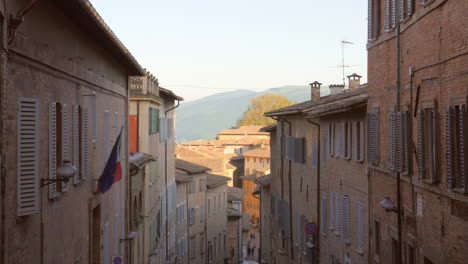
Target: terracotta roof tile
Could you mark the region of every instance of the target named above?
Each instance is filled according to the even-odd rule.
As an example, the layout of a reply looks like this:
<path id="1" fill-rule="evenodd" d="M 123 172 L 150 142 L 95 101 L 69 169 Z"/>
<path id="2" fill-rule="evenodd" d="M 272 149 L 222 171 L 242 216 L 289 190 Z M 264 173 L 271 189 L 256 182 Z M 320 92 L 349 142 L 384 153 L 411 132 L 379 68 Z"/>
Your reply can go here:
<path id="1" fill-rule="evenodd" d="M 226 129 L 222 130 L 217 134 L 220 135 L 267 135 L 269 134 L 265 132 L 261 132 L 260 129 L 263 127 L 261 126 L 242 126 L 238 128 Z"/>
<path id="2" fill-rule="evenodd" d="M 264 148 L 257 148 L 250 150 L 243 153 L 243 156 L 248 157 L 252 157 L 269 158 L 270 156 L 270 149 Z"/>
<path id="3" fill-rule="evenodd" d="M 206 181 L 207 186 L 208 188 L 212 188 L 226 183 L 230 181 L 231 180 L 229 177 L 225 177 L 220 175 L 211 174 L 207 174 Z"/>
<path id="4" fill-rule="evenodd" d="M 242 201 L 243 197 L 244 197 L 245 193 L 244 189 L 235 187 L 227 187 L 227 191 L 228 201 Z"/>
<path id="5" fill-rule="evenodd" d="M 211 169 L 191 162 L 179 159 L 176 159 L 175 166 L 176 164 L 176 169 L 179 169 L 184 171 L 188 173 L 189 174 L 203 173 L 208 171 Z"/>

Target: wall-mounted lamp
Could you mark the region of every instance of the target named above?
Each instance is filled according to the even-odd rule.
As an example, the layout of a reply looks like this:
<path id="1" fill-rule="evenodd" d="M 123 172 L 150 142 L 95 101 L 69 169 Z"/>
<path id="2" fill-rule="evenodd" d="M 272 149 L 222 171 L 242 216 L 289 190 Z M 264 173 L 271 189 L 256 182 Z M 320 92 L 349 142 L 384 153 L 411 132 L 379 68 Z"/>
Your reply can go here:
<path id="1" fill-rule="evenodd" d="M 380 205 L 389 215 L 392 212 L 398 212 L 398 208 L 397 208 L 392 200 L 388 197 L 385 198 L 385 199 L 381 201 Z"/>
<path id="2" fill-rule="evenodd" d="M 314 238 L 310 237 L 308 239 L 308 243 L 307 241 L 306 246 L 308 249 L 311 249 L 315 247 L 314 242 L 313 244 L 313 239 Z"/>
<path id="3" fill-rule="evenodd" d="M 77 170 L 75 166 L 71 164 L 71 162 L 67 160 L 64 160 L 62 164 L 57 168 L 56 173 L 56 179 L 41 179 L 41 187 L 43 187 L 51 184 L 55 182 L 67 182 L 76 174 Z"/>
<path id="4" fill-rule="evenodd" d="M 130 232 L 129 232 L 125 238 L 121 239 L 120 238 L 120 243 L 133 240 L 136 236 L 137 235 L 136 232 L 132 231 Z"/>

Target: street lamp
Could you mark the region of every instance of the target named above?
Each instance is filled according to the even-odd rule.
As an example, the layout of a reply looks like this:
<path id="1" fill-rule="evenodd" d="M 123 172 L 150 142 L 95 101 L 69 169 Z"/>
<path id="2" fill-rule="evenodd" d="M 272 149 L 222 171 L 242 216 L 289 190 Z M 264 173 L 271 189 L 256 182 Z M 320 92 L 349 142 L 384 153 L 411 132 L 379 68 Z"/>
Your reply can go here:
<path id="1" fill-rule="evenodd" d="M 136 236 L 137 235 L 136 232 L 132 231 L 130 232 L 129 232 L 125 238 L 121 239 L 120 238 L 120 243 L 130 241 L 132 241 Z"/>
<path id="2" fill-rule="evenodd" d="M 380 205 L 389 215 L 392 212 L 398 212 L 398 210 L 397 206 L 395 206 L 394 202 L 388 197 L 385 198 L 385 199 L 381 201 Z"/>
<path id="3" fill-rule="evenodd" d="M 76 174 L 77 170 L 75 166 L 71 164 L 71 162 L 67 160 L 64 160 L 62 164 L 56 169 L 56 179 L 41 179 L 41 187 L 43 187 L 51 184 L 57 182 L 64 182 L 66 183 Z"/>

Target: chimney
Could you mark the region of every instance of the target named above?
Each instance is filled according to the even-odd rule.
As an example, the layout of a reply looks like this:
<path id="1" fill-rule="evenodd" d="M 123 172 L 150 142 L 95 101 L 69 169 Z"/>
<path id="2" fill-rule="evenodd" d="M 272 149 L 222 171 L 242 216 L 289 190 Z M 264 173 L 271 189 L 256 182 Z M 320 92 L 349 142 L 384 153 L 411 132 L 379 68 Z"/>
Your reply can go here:
<path id="1" fill-rule="evenodd" d="M 329 85 L 329 86 L 331 93 L 331 95 L 339 94 L 344 92 L 344 85 L 342 84 L 333 84 Z"/>
<path id="2" fill-rule="evenodd" d="M 360 88 L 360 79 L 363 77 L 355 73 L 354 73 L 351 75 L 347 76 L 347 77 L 349 81 L 349 90 L 352 91 Z"/>
<path id="3" fill-rule="evenodd" d="M 316 101 L 320 100 L 320 88 L 322 84 L 317 81 L 314 82 L 309 84 L 311 87 L 311 101 Z"/>

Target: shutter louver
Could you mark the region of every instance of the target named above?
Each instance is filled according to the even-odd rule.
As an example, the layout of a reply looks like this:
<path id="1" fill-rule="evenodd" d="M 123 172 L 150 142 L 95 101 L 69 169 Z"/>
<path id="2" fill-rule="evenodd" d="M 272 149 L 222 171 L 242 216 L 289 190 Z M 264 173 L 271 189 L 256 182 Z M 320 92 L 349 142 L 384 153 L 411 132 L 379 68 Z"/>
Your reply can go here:
<path id="1" fill-rule="evenodd" d="M 118 112 L 115 112 L 114 115 L 114 119 L 113 138 L 116 140 L 118 136 L 119 131 L 120 132 L 118 128 L 118 121 L 119 117 L 118 116 Z"/>
<path id="2" fill-rule="evenodd" d="M 364 122 L 359 122 L 359 132 L 360 130 L 359 136 L 360 140 L 359 145 L 359 161 L 364 161 L 365 159 L 365 131 Z"/>
<path id="3" fill-rule="evenodd" d="M 378 113 L 368 113 L 368 161 L 372 164 L 374 165 L 378 163 L 379 141 L 379 132 Z"/>
<path id="4" fill-rule="evenodd" d="M 152 134 L 152 128 L 153 124 L 152 126 L 153 118 L 153 112 L 151 107 L 149 107 L 148 112 L 148 133 L 151 134 Z"/>
<path id="5" fill-rule="evenodd" d="M 407 7 L 406 13 L 409 18 L 413 13 L 413 7 L 414 9 L 413 1 L 415 0 L 407 0 L 407 2 L 406 9 Z"/>
<path id="6" fill-rule="evenodd" d="M 467 127 L 468 124 L 467 119 L 467 110 L 465 105 L 461 105 L 459 109 L 459 137 L 458 148 L 459 146 L 458 153 L 458 176 L 457 180 L 460 181 L 456 183 L 457 188 L 462 188 L 463 193 L 467 193 L 467 188 L 466 184 L 467 178 L 467 172 L 466 167 L 468 154 L 467 156 L 465 152 L 467 141 L 468 134 Z"/>
<path id="7" fill-rule="evenodd" d="M 410 162 L 409 161 L 410 157 L 409 148 L 410 141 L 409 136 L 410 131 L 408 130 L 410 129 L 409 122 L 409 112 L 405 110 L 402 114 L 402 123 L 403 121 L 402 128 L 403 129 L 402 136 L 403 136 L 402 143 L 402 151 L 403 159 L 402 168 L 402 172 L 409 172 L 409 166 Z"/>
<path id="8" fill-rule="evenodd" d="M 39 171 L 39 125 L 39 103 L 38 99 L 32 98 L 19 98 L 18 102 L 17 125 L 17 171 L 18 175 L 17 182 L 17 215 L 20 216 L 32 215 L 38 212 L 40 207 L 39 190 L 40 186 Z"/>
<path id="9" fill-rule="evenodd" d="M 62 124 L 62 162 L 66 161 L 64 160 L 70 161 L 68 153 L 68 106 L 67 104 L 63 104 L 61 109 L 62 119 L 61 118 Z M 64 182 L 62 182 L 62 192 L 66 192 L 68 189 L 68 183 Z"/>
<path id="10" fill-rule="evenodd" d="M 352 131 L 351 123 L 347 123 L 345 124 L 346 132 L 346 152 L 345 157 L 348 159 L 352 158 L 351 157 L 352 139 L 352 135 L 353 129 Z"/>
<path id="11" fill-rule="evenodd" d="M 74 174 L 73 180 L 74 184 L 78 184 L 80 180 L 80 127 L 80 106 L 78 105 L 74 105 L 73 108 L 73 163 L 77 170 L 75 176 Z"/>
<path id="12" fill-rule="evenodd" d="M 104 115 L 104 165 L 108 159 L 110 152 L 110 140 L 109 136 L 110 132 L 110 115 L 109 110 L 105 110 Z"/>
<path id="13" fill-rule="evenodd" d="M 81 170 L 81 177 L 82 179 L 86 179 L 88 178 L 89 170 L 89 155 L 88 134 L 88 110 L 85 106 L 82 110 L 81 131 L 81 149 L 82 153 Z"/>
<path id="14" fill-rule="evenodd" d="M 327 216 L 327 202 L 326 197 L 322 197 L 322 202 L 321 207 L 322 205 L 321 216 L 321 232 L 322 234 L 326 234 Z M 303 226 L 302 224 L 301 226 Z"/>
<path id="15" fill-rule="evenodd" d="M 437 128 L 436 126 L 435 117 L 435 113 L 434 109 L 429 109 L 428 128 L 429 128 L 428 133 L 429 144 L 428 147 L 428 167 L 429 165 L 428 175 L 433 181 L 434 183 L 437 179 L 436 178 L 436 152 L 435 154 L 436 146 L 436 134 L 435 132 Z"/>
<path id="16" fill-rule="evenodd" d="M 384 28 L 385 32 L 388 32 L 390 29 L 390 0 L 385 0 L 384 15 Z"/>
<path id="17" fill-rule="evenodd" d="M 395 143 L 396 117 L 394 112 L 391 112 L 389 118 L 389 125 L 388 129 L 389 133 L 388 140 L 388 149 L 389 153 L 388 156 L 389 168 L 393 170 L 394 168 L 395 170 Z"/>
<path id="18" fill-rule="evenodd" d="M 447 186 L 452 189 L 455 185 L 455 172 L 456 174 L 455 167 L 455 135 L 454 131 L 455 123 L 454 107 L 448 105 L 446 115 L 446 162 Z"/>
<path id="19" fill-rule="evenodd" d="M 405 13 L 406 15 L 405 10 L 406 6 L 405 5 L 405 0 L 396 0 L 399 1 L 399 21 L 403 21 L 405 18 Z"/>
<path id="20" fill-rule="evenodd" d="M 356 161 L 359 160 L 359 151 L 358 153 L 359 147 L 358 123 L 354 122 L 352 124 L 352 159 Z"/>
<path id="21" fill-rule="evenodd" d="M 334 202 L 335 204 L 334 195 L 334 191 L 330 191 L 329 194 L 329 206 L 330 206 L 329 210 L 330 214 L 329 219 L 329 225 L 330 229 L 333 229 L 334 225 Z"/>
<path id="22" fill-rule="evenodd" d="M 322 148 L 321 163 L 322 167 L 325 167 L 327 162 L 328 152 L 327 154 L 328 141 L 328 137 L 326 136 L 323 137 Z"/>
<path id="23" fill-rule="evenodd" d="M 363 252 L 364 250 L 364 217 L 363 213 L 364 213 L 363 203 L 360 201 L 358 202 L 357 211 L 357 249 L 359 252 Z"/>
<path id="24" fill-rule="evenodd" d="M 398 0 L 390 0 L 391 2 L 391 24 L 392 28 L 395 28 L 396 26 L 396 1 L 400 1 Z"/>
<path id="25" fill-rule="evenodd" d="M 371 40 L 373 37 L 372 33 L 373 31 L 373 0 L 368 0 L 368 40 Z"/>
<path id="26" fill-rule="evenodd" d="M 349 207 L 350 203 L 349 196 L 346 195 L 341 197 L 341 212 L 342 222 L 341 220 L 342 225 L 342 229 L 341 231 L 342 235 L 342 239 L 345 243 L 349 243 L 350 241 L 350 209 Z"/>
<path id="27" fill-rule="evenodd" d="M 401 112 L 397 112 L 396 115 L 395 128 L 394 143 L 395 141 L 394 147 L 395 151 L 394 153 L 395 161 L 394 159 L 395 165 L 394 163 L 395 169 L 396 171 L 401 172 L 402 170 L 402 157 L 403 153 L 402 144 L 402 117 Z"/>
<path id="28" fill-rule="evenodd" d="M 335 192 L 335 230 L 336 234 L 340 234 L 341 230 L 340 215 L 341 206 L 340 205 L 340 196 L 338 192 Z"/>
<path id="29" fill-rule="evenodd" d="M 329 155 L 332 156 L 334 155 L 334 126 L 333 124 L 329 124 L 329 140 L 330 138 L 329 145 Z"/>
<path id="30" fill-rule="evenodd" d="M 49 107 L 49 179 L 54 180 L 56 179 L 57 159 L 57 102 L 52 102 Z M 49 199 L 54 199 L 58 197 L 57 188 L 57 182 L 51 182 L 48 186 L 49 195 Z"/>
<path id="31" fill-rule="evenodd" d="M 424 111 L 423 109 L 419 109 L 417 114 L 418 128 L 418 167 L 419 165 L 418 171 L 418 175 L 420 179 L 424 179 L 425 177 L 425 132 L 425 126 Z"/>

